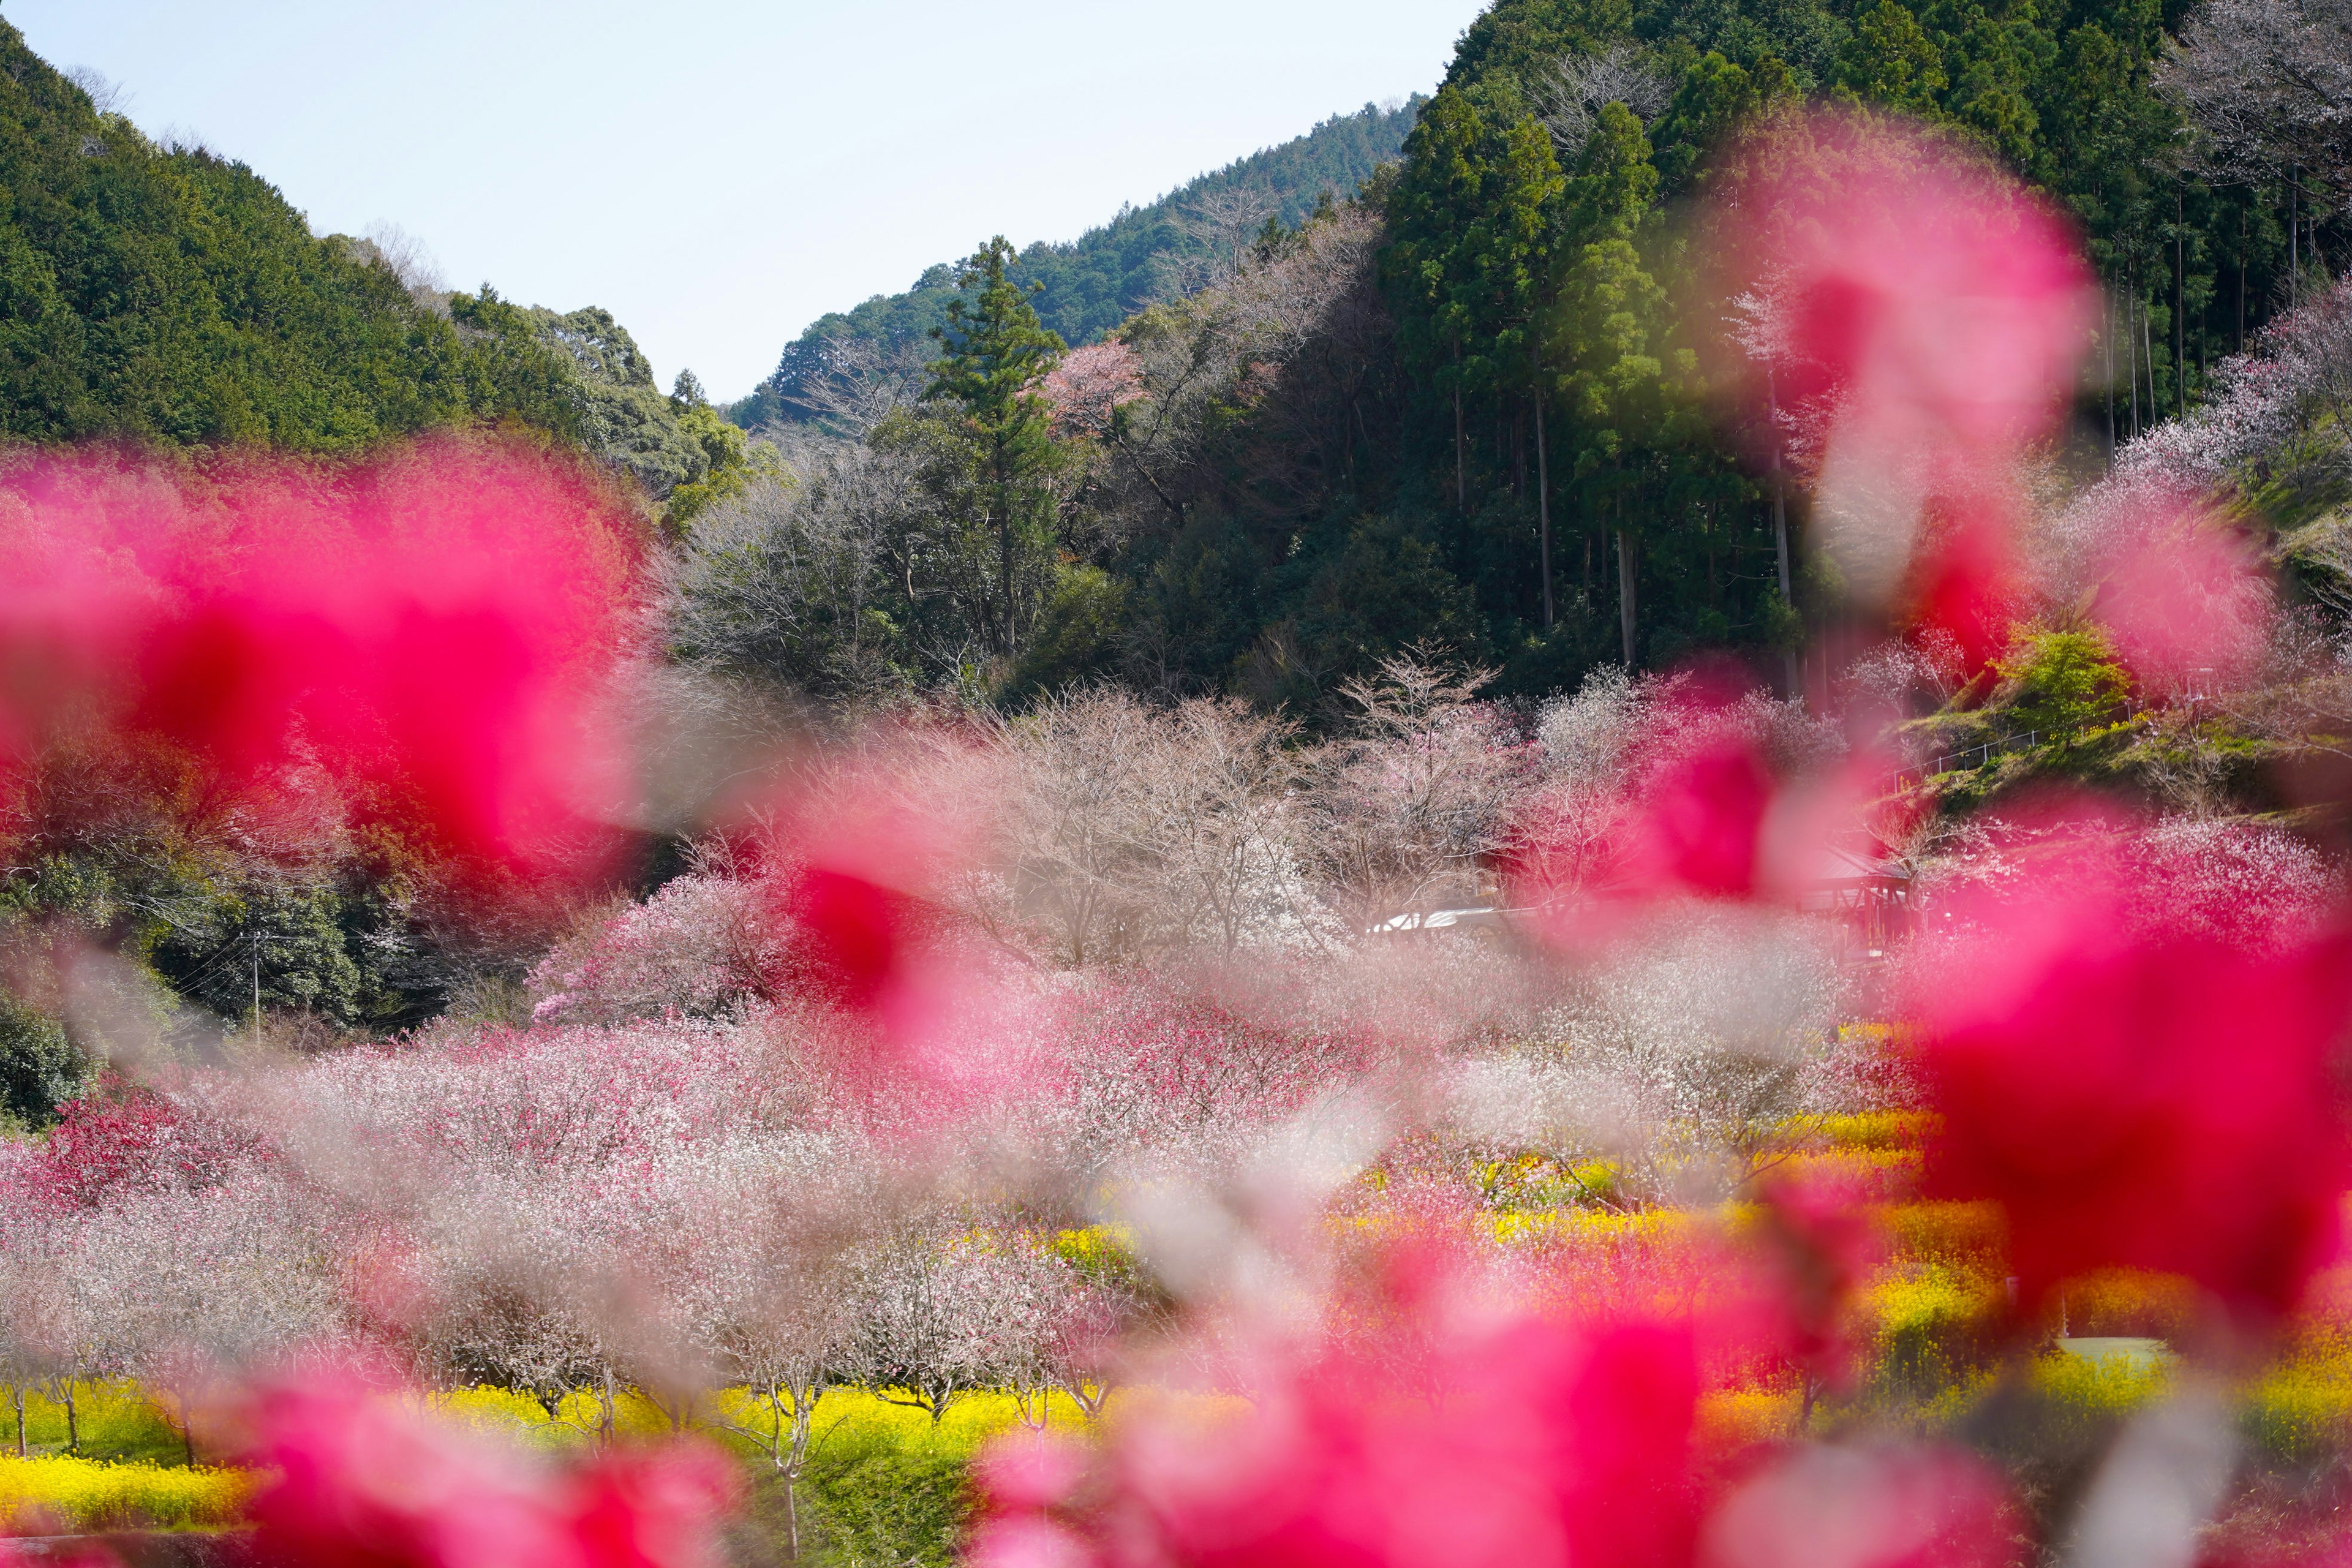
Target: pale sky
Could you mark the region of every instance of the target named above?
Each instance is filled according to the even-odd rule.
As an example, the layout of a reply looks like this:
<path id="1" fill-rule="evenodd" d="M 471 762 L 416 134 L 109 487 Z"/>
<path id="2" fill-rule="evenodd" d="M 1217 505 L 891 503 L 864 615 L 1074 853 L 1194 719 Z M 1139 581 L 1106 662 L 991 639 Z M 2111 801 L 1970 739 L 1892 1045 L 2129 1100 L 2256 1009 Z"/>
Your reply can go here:
<path id="1" fill-rule="evenodd" d="M 91 67 L 123 89 L 122 109 L 150 135 L 198 140 L 273 181 L 321 234 L 394 224 L 423 242 L 449 284 L 562 309 L 609 307 L 646 349 L 662 385 L 689 364 L 719 400 L 747 393 L 810 319 L 909 285 L 921 269 L 1001 231 L 1018 243 L 1069 237 L 1203 171 L 1305 132 L 1318 119 L 1433 88 L 1481 0 L 1188 0 L 1172 5 L 1048 0 L 1009 5 L 669 0 L 0 0 L 0 11 L 52 65 Z"/>

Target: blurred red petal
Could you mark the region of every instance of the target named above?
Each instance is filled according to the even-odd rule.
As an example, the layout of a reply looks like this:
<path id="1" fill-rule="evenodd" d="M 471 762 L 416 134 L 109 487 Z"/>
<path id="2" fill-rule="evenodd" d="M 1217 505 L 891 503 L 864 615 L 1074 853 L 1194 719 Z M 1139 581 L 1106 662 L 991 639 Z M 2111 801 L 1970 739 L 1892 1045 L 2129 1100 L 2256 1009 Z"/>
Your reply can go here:
<path id="1" fill-rule="evenodd" d="M 1927 1160 L 1927 1190 L 1941 1197 L 1999 1200 L 2010 1217 L 2011 1264 L 2030 1301 L 2073 1273 L 2112 1266 L 2184 1274 L 2234 1304 L 2284 1312 L 2333 1248 L 2347 1168 L 2330 1065 L 2348 1017 L 2345 942 L 2305 939 L 2264 951 L 2225 945 L 2180 912 L 2135 906 L 2144 890 L 2090 851 L 2037 863 L 2033 886 L 2012 899 L 1960 900 L 1948 912 L 1976 933 L 1946 945 L 1913 998 L 1927 1037 L 1921 1060 L 1942 1125 Z"/>

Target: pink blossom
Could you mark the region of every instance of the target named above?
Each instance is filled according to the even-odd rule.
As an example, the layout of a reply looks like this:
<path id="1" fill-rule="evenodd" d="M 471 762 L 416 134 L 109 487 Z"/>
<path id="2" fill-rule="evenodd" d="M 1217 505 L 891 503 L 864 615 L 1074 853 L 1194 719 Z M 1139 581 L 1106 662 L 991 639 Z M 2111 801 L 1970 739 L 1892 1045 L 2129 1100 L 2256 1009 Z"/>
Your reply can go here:
<path id="1" fill-rule="evenodd" d="M 1144 396 L 1139 362 L 1126 343 L 1112 340 L 1071 350 L 1040 382 L 1040 388 L 1051 407 L 1055 422 L 1075 432 L 1099 437 L 1110 431 L 1118 409 Z"/>
<path id="2" fill-rule="evenodd" d="M 60 1121 L 17 1173 L 35 1196 L 67 1207 L 89 1208 L 121 1192 L 209 1185 L 221 1181 L 239 1157 L 253 1152 L 253 1142 L 231 1129 L 186 1111 L 151 1088 L 127 1082 L 110 1072 L 89 1091 L 66 1107 Z"/>
<path id="3" fill-rule="evenodd" d="M 1861 116 L 1815 115 L 1790 121 L 1746 152 L 1749 166 L 1725 184 L 1719 260 L 1748 315 L 1769 324 L 1739 332 L 1758 373 L 1750 395 L 1801 426 L 1820 426 L 1817 503 L 1828 551 L 1865 610 L 1948 632 L 1978 666 L 2000 651 L 2015 588 L 2011 538 L 2021 509 L 2007 471 L 2024 446 L 2050 429 L 2069 398 L 2095 305 L 2091 278 L 2063 217 L 2013 180 L 1925 136 Z"/>
<path id="4" fill-rule="evenodd" d="M 1553 1564 L 1603 1563 L 1628 1568 L 1663 1568 L 1689 1562 L 1697 1522 L 1692 1436 L 1698 1382 L 1693 1338 L 1685 1328 L 1632 1322 L 1589 1327 L 1522 1320 L 1444 1333 L 1435 1377 L 1444 1393 L 1442 1417 L 1402 1391 L 1383 1367 L 1343 1356 L 1322 1358 L 1281 1374 L 1260 1393 L 1251 1414 L 1217 1423 L 1139 1419 L 1124 1426 L 1098 1469 L 1073 1485 L 1060 1470 L 1042 1478 L 1066 1487 L 1058 1500 L 1035 1473 L 1000 1462 L 990 1470 L 993 1512 L 974 1543 L 978 1560 L 1005 1567 L 1069 1563 L 1220 1565 Z"/>
<path id="5" fill-rule="evenodd" d="M 251 1504 L 264 1555 L 288 1563 L 387 1568 L 696 1568 L 719 1563 L 715 1526 L 733 1506 L 736 1483 L 723 1458 L 694 1446 L 606 1453 L 569 1471 L 554 1471 L 356 1383 L 313 1380 L 262 1390 L 246 1415 L 252 1433 L 245 1458 L 272 1473 Z"/>
<path id="6" fill-rule="evenodd" d="M 96 458 L 44 458 L 10 486 L 24 524 L 0 545 L 0 667 L 33 677 L 0 685 L 0 741 L 22 761 L 68 713 L 164 737 L 205 758 L 234 788 L 257 792 L 289 769 L 315 762 L 369 790 L 378 810 L 413 823 L 471 863 L 538 876 L 573 864 L 598 816 L 620 805 L 618 753 L 598 714 L 604 665 L 619 651 L 636 548 L 614 508 L 583 476 L 542 455 L 449 440 L 429 442 L 340 476 L 253 461 L 229 469 L 217 488 Z"/>
<path id="7" fill-rule="evenodd" d="M 2202 910 L 2147 906 L 2164 891 L 2126 875 L 2115 856 L 2095 845 L 2037 858 L 2031 884 L 2010 898 L 1961 894 L 1947 902 L 1958 935 L 1920 967 L 1912 1004 L 1926 1033 L 1921 1066 L 1942 1127 L 1928 1153 L 1927 1186 L 1936 1196 L 2000 1201 L 2009 1215 L 2011 1264 L 2030 1301 L 2072 1274 L 2109 1266 L 2183 1273 L 2231 1304 L 2284 1312 L 2333 1247 L 2347 1167 L 2331 1075 L 2331 1053 L 2351 1012 L 2342 938 L 2299 936 L 2254 951 L 2221 941 Z"/>
<path id="8" fill-rule="evenodd" d="M 1723 678 L 1687 674 L 1657 683 L 1641 698 L 1640 716 L 1618 743 L 1607 777 L 1537 792 L 1516 829 L 1509 862 L 1525 896 L 1559 902 L 1564 895 L 1583 890 L 1618 902 L 1682 898 L 1781 900 L 1792 898 L 1821 874 L 1831 846 L 1869 837 L 1863 805 L 1875 796 L 1885 769 L 1868 759 L 1839 768 L 1824 765 L 1836 736 Z M 1554 935 L 1577 940 L 1586 911 L 1560 907 Z M 1555 878 L 1579 886 L 1546 886 Z"/>
<path id="9" fill-rule="evenodd" d="M 2238 687 L 2254 673 L 2267 647 L 2276 613 L 2268 575 L 2223 519 L 2177 479 L 2147 470 L 2112 477 L 2084 496 L 2060 521 L 2061 535 L 2078 553 L 2071 575 L 2094 595 L 2091 613 L 2105 626 L 2119 656 L 2141 686 L 2168 696 L 2202 685 L 2208 696 Z"/>
<path id="10" fill-rule="evenodd" d="M 1960 1452 L 1930 1448 L 1871 1451 L 1814 1447 L 1792 1452 L 1746 1482 L 1719 1506 L 1708 1521 L 1702 1561 L 1707 1568 L 2002 1568 L 2015 1560 L 2021 1522 L 1999 1479 L 1982 1462 Z"/>
<path id="11" fill-rule="evenodd" d="M 1874 1222 L 1867 1189 L 1856 1182 L 1802 1176 L 1766 1184 L 1758 1256 L 1749 1262 L 1759 1282 L 1754 1296 L 1763 1338 L 1795 1362 L 1801 1371 L 1834 1391 L 1849 1389 L 1864 1361 L 1864 1346 L 1856 1342 L 1851 1309 L 1861 1288 L 1885 1258 L 1887 1245 Z"/>
<path id="12" fill-rule="evenodd" d="M 1855 418 L 1900 424 L 1969 452 L 2007 451 L 2045 429 L 2063 408 L 2090 320 L 2092 279 L 2063 217 L 2019 184 L 1920 134 L 1858 116 L 1816 115 L 1785 128 L 1758 159 L 1768 173 L 1744 183 L 1738 195 L 1743 250 L 1736 262 L 1769 282 L 1786 321 L 1780 395 L 1796 405 L 1845 394 Z"/>

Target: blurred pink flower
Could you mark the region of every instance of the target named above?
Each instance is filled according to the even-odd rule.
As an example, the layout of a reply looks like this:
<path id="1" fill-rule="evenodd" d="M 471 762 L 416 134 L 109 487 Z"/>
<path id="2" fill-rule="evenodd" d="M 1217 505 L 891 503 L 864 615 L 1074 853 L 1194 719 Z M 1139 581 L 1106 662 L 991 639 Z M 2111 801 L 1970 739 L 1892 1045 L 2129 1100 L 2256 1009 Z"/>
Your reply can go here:
<path id="1" fill-rule="evenodd" d="M 1702 1558 L 1705 1568 L 2003 1568 L 2016 1561 L 2022 1525 L 2000 1480 L 1982 1462 L 1960 1452 L 1930 1448 L 1871 1451 L 1811 1446 L 1787 1455 L 1731 1493 L 1708 1520 Z"/>
<path id="2" fill-rule="evenodd" d="M 1752 402 L 1770 405 L 1772 440 L 1804 428 L 1822 542 L 1864 611 L 1948 631 L 1978 667 L 2000 650 L 2015 586 L 2011 534 L 2019 508 L 2007 470 L 2026 445 L 2048 432 L 2067 404 L 2095 305 L 2092 277 L 2061 214 L 2013 179 L 1923 132 L 1896 129 L 1877 116 L 1816 114 L 1790 120 L 1743 151 L 1717 203 L 1717 266 L 1744 321 L 1731 334 L 1746 353 Z"/>
<path id="3" fill-rule="evenodd" d="M 812 985 L 854 1011 L 878 1016 L 901 1014 L 912 999 L 906 994 L 916 972 L 916 953 L 924 935 L 925 902 L 909 894 L 849 870 L 813 863 L 790 879 L 782 893 L 783 905 L 803 932 L 802 953 Z"/>
<path id="4" fill-rule="evenodd" d="M 1249 1414 L 1226 1420 L 1130 1417 L 1109 1452 L 1084 1479 L 1001 1464 L 989 1471 L 992 1511 L 975 1540 L 975 1559 L 1000 1568 L 1059 1568 L 1059 1564 L 1338 1565 L 1612 1563 L 1616 1568 L 1663 1568 L 1689 1562 L 1697 1521 L 1692 1435 L 1698 1381 L 1693 1335 L 1681 1326 L 1630 1322 L 1586 1327 L 1525 1320 L 1441 1333 L 1433 1369 L 1443 1419 L 1373 1363 L 1328 1356 L 1269 1377 Z"/>
<path id="5" fill-rule="evenodd" d="M 1853 1310 L 1861 1289 L 1886 1256 L 1887 1245 L 1874 1217 L 1871 1193 L 1860 1181 L 1804 1176 L 1766 1182 L 1762 1190 L 1760 1247 L 1749 1265 L 1757 1273 L 1761 1337 L 1827 1389 L 1842 1392 L 1851 1387 L 1869 1348 L 1860 1341 Z"/>
<path id="6" fill-rule="evenodd" d="M 264 1389 L 247 1414 L 252 1435 L 245 1458 L 272 1473 L 251 1504 L 263 1559 L 289 1564 L 372 1568 L 692 1568 L 719 1563 L 716 1523 L 733 1507 L 737 1484 L 728 1462 L 714 1451 L 678 1443 L 658 1450 L 607 1452 L 567 1472 L 551 1469 L 352 1380 L 314 1379 Z"/>
<path id="7" fill-rule="evenodd" d="M 1928 1153 L 1927 1189 L 1937 1197 L 1998 1200 L 2008 1213 L 2011 1266 L 2030 1303 L 2069 1275 L 2109 1266 L 2185 1274 L 2233 1305 L 2284 1312 L 2334 1246 L 2347 1168 L 2330 1065 L 2352 1010 L 2343 938 L 2303 935 L 2253 950 L 2222 942 L 2202 910 L 2149 906 L 2165 889 L 2127 874 L 2112 853 L 2089 847 L 2037 858 L 2022 889 L 2008 897 L 1959 894 L 1946 908 L 1962 935 L 1941 944 L 1913 982 L 1912 1009 L 1925 1031 L 1921 1067 L 1942 1127 Z"/>
<path id="8" fill-rule="evenodd" d="M 1797 405 L 1843 395 L 1853 418 L 1900 423 L 1968 451 L 2006 451 L 2048 428 L 2070 396 L 2095 295 L 2069 223 L 2050 205 L 2011 178 L 1923 132 L 1895 128 L 1882 118 L 1820 113 L 1786 125 L 1755 160 L 1761 174 L 1741 183 L 1739 236 L 1748 247 L 1735 259 L 1761 281 L 1775 301 L 1780 397 Z"/>
<path id="9" fill-rule="evenodd" d="M 2254 673 L 2266 650 L 2275 612 L 2269 579 L 2243 542 L 2201 502 L 2160 479 L 2147 477 L 2111 482 L 2085 503 L 2107 513 L 2092 567 L 2099 582 L 2091 612 L 2107 629 L 2119 657 L 2140 685 L 2168 695 L 2200 689 L 2208 696 L 2236 687 Z"/>
<path id="10" fill-rule="evenodd" d="M 621 650 L 637 565 L 633 527 L 583 474 L 540 453 L 445 438 L 335 476 L 255 461 L 201 483 L 93 457 L 42 459 L 11 484 L 19 523 L 0 544 L 0 739 L 21 763 L 59 721 L 106 721 L 172 740 L 209 762 L 233 788 L 259 789 L 289 769 L 320 763 L 337 777 L 371 786 L 376 808 L 409 821 L 470 862 L 532 876 L 570 866 L 602 815 L 621 804 L 623 759 L 598 710 L 607 667 Z"/>
<path id="11" fill-rule="evenodd" d="M 1699 673 L 1663 681 L 1628 740 L 1622 763 L 1603 784 L 1538 793 L 1521 815 L 1508 862 L 1520 896 L 1554 905 L 1550 933 L 1573 946 L 1616 927 L 1594 907 L 1579 908 L 1567 896 L 1582 891 L 1613 904 L 1675 899 L 1790 901 L 1820 878 L 1849 869 L 1831 864 L 1833 848 L 1874 851 L 1885 778 L 1890 769 L 1875 755 L 1858 755 L 1832 764 L 1835 732 L 1724 678 Z"/>

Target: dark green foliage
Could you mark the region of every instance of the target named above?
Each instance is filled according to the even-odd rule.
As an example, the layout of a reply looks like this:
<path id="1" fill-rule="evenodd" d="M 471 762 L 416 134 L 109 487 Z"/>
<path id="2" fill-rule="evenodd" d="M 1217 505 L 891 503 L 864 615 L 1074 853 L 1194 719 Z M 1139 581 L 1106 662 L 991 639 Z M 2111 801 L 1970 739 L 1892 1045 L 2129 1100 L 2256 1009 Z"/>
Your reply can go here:
<path id="1" fill-rule="evenodd" d="M 39 1128 L 53 1121 L 63 1106 L 79 1095 L 89 1073 L 89 1063 L 70 1042 L 62 1025 L 16 996 L 0 990 L 0 1120 Z"/>
<path id="2" fill-rule="evenodd" d="M 1022 287 L 1007 272 L 1015 257 L 1012 247 L 1001 235 L 983 245 L 963 266 L 958 275 L 959 294 L 948 302 L 943 322 L 929 334 L 943 346 L 943 357 L 932 365 L 934 381 L 929 395 L 953 398 L 999 454 L 1039 449 L 1045 438 L 1045 417 L 1039 400 L 1029 391 L 1034 381 L 1051 368 L 1067 347 L 1062 337 L 1042 325 L 1031 297 L 1039 286 Z"/>
<path id="3" fill-rule="evenodd" d="M 155 742 L 126 742 L 87 755 L 68 752 L 45 758 L 0 826 L 10 868 L 0 879 L 0 947 L 25 974 L 37 974 L 52 936 L 102 944 L 123 959 L 145 994 L 124 1000 L 146 1010 L 156 1031 L 169 1037 L 184 1022 L 243 1023 L 251 1014 L 257 948 L 264 1013 L 303 1016 L 331 1030 L 390 1033 L 438 1013 L 457 988 L 517 961 L 532 945 L 529 917 L 519 910 L 512 931 L 483 920 L 446 865 L 387 830 L 347 824 L 275 842 L 236 816 L 215 816 L 215 799 L 194 761 Z"/>
<path id="4" fill-rule="evenodd" d="M 394 434 L 461 418 L 514 415 L 556 431 L 571 427 L 552 357 L 496 311 L 443 315 L 352 241 L 317 237 L 274 188 L 248 169 L 199 148 L 158 149 L 120 115 L 100 115 L 86 94 L 29 52 L 16 29 L 0 21 L 0 434 L 50 439 L 110 435 L 205 446 L 264 444 L 295 451 L 349 452 Z"/>
<path id="5" fill-rule="evenodd" d="M 1030 298 L 1038 286 L 1022 287 L 1007 274 L 1014 254 L 1008 241 L 997 236 L 974 253 L 959 274 L 960 295 L 949 302 L 944 323 L 932 333 L 942 348 L 927 396 L 949 402 L 961 411 L 960 432 L 971 445 L 979 481 L 971 492 L 981 529 L 995 540 L 998 576 L 987 630 L 996 636 L 998 651 L 1010 653 L 1022 646 L 1027 630 L 1022 567 L 1054 548 L 1055 499 L 1048 485 L 1064 458 L 1050 436 L 1046 406 L 1033 385 L 1056 363 L 1066 347 L 1059 336 L 1041 324 Z"/>
<path id="6" fill-rule="evenodd" d="M 541 307 L 518 312 L 499 303 L 486 285 L 481 300 L 463 302 L 469 320 L 494 307 L 510 312 L 517 331 L 527 331 L 558 356 L 547 395 L 569 407 L 571 433 L 594 457 L 631 473 L 653 500 L 666 503 L 665 522 L 676 531 L 712 500 L 740 490 L 752 465 L 745 437 L 709 405 L 691 371 L 682 371 L 670 395 L 658 392 L 652 368 L 631 335 L 606 310 L 593 306 L 561 314 Z"/>
<path id="7" fill-rule="evenodd" d="M 1198 247 L 1181 227 L 1187 212 L 1204 202 L 1239 191 L 1262 192 L 1274 204 L 1273 219 L 1292 226 L 1305 219 L 1326 193 L 1351 195 L 1383 161 L 1395 157 L 1423 101 L 1417 98 L 1391 110 L 1368 104 L 1355 114 L 1335 116 L 1293 142 L 1262 151 L 1190 182 L 1151 204 L 1123 209 L 1111 222 L 1067 244 L 1030 244 L 1009 267 L 1016 283 L 1041 285 L 1034 300 L 1042 322 L 1069 344 L 1090 343 L 1112 331 L 1138 310 L 1171 292 L 1171 260 Z M 876 297 L 848 311 L 827 314 L 810 326 L 785 352 L 775 374 L 751 396 L 727 407 L 727 416 L 746 428 L 803 416 L 791 399 L 803 377 L 824 374 L 828 344 L 848 338 L 887 343 L 919 342 L 946 322 L 949 304 L 959 293 L 956 265 L 930 267 L 904 294 Z"/>
<path id="8" fill-rule="evenodd" d="M 524 313 L 539 340 L 563 352 L 575 374 L 568 380 L 579 438 L 589 449 L 631 471 L 655 499 L 666 499 L 677 488 L 706 477 L 710 463 L 702 447 L 680 427 L 680 409 L 657 390 L 651 368 L 629 333 L 604 309 L 589 307 L 561 315 L 541 307 Z"/>
<path id="9" fill-rule="evenodd" d="M 1913 113 L 1933 112 L 1948 84 L 1943 69 L 1942 55 L 1910 11 L 1895 0 L 1876 0 L 1856 13 L 1850 35 L 1837 55 L 1832 75 L 1834 88 L 1854 99 Z"/>
<path id="10" fill-rule="evenodd" d="M 1382 263 L 1405 406 L 1392 464 L 1354 481 L 1360 502 L 1399 515 L 1434 498 L 1439 513 L 1415 525 L 1476 602 L 1484 626 L 1467 645 L 1504 662 L 1506 690 L 1536 681 L 1535 647 L 1584 646 L 1590 627 L 1543 638 L 1535 515 L 1550 512 L 1553 598 L 1586 617 L 1612 609 L 1622 621 L 1617 656 L 1653 665 L 1727 646 L 1777 674 L 1779 652 L 1803 641 L 1804 625 L 1776 590 L 1769 490 L 1751 454 L 1717 432 L 1699 357 L 1720 330 L 1690 268 L 1690 233 L 1675 214 L 1756 117 L 1808 97 L 1911 114 L 2009 165 L 2078 215 L 2093 258 L 2124 304 L 2104 327 L 2117 388 L 2083 411 L 2120 441 L 2196 400 L 2211 363 L 2242 342 L 2278 299 L 2284 191 L 2208 188 L 2179 171 L 2184 126 L 2152 82 L 2169 20 L 2156 0 L 2075 0 L 2053 8 L 1964 0 L 1499 0 L 1471 26 L 1384 193 L 1391 240 Z M 1559 114 L 1573 62 L 1605 56 L 1656 82 L 1648 124 L 1622 104 L 1587 103 L 1585 118 Z M 1818 615 L 1823 595 L 1805 590 L 1797 606 Z M 1562 183 L 1542 177 L 1556 155 Z"/>
<path id="11" fill-rule="evenodd" d="M 2183 123 L 2153 85 L 2168 20 L 2159 0 L 2067 0 L 2049 10 L 2005 0 L 1497 0 L 1465 33 L 1444 83 L 1357 202 L 1269 226 L 1202 289 L 1148 305 L 1067 373 L 1064 422 L 1040 445 L 988 435 L 1018 427 L 1010 387 L 935 385 L 969 405 L 961 418 L 902 410 L 866 438 L 877 468 L 836 467 L 811 492 L 864 472 L 892 497 L 865 533 L 808 514 L 797 540 L 726 541 L 710 584 L 730 601 L 787 600 L 823 657 L 755 660 L 818 692 L 872 687 L 841 674 L 877 661 L 901 685 L 955 684 L 1013 699 L 1112 674 L 1164 693 L 1244 693 L 1315 725 L 1332 718 L 1341 685 L 1416 641 L 1499 669 L 1492 691 L 1531 698 L 1575 682 L 1601 660 L 1656 668 L 1721 651 L 1780 683 L 1843 597 L 1832 565 L 1803 552 L 1803 488 L 1790 495 L 1788 559 L 1773 498 L 1787 478 L 1761 419 L 1727 426 L 1726 301 L 1698 262 L 1731 220 L 1700 199 L 1774 152 L 1750 132 L 1805 104 L 1913 117 L 1957 155 L 2003 163 L 2072 212 L 2118 307 L 2101 329 L 2116 391 L 2085 396 L 2083 431 L 2126 440 L 2198 398 L 2209 364 L 2252 335 L 2278 300 L 2285 246 L 2280 190 L 2208 187 L 2182 172 Z M 807 375 L 891 385 L 879 358 L 827 346 L 943 326 L 957 288 L 1029 296 L 1041 322 L 1083 342 L 1110 321 L 1065 315 L 1056 280 L 1000 248 L 1001 282 L 939 270 L 919 290 L 813 329 L 744 420 L 766 419 Z M 760 552 L 803 574 L 829 551 L 856 564 L 824 593 L 772 594 Z M 1035 509 L 1012 525 L 1002 453 L 1018 450 Z M 1127 377 L 1129 402 L 1088 410 L 1080 374 Z M 1048 529 L 1045 451 L 1065 447 Z"/>
<path id="12" fill-rule="evenodd" d="M 352 956 L 344 901 L 331 886 L 288 877 L 253 881 L 204 910 L 202 922 L 173 926 L 155 946 L 152 962 L 177 992 L 226 1019 L 247 1016 L 257 1002 L 264 1011 L 296 1010 L 320 1016 L 347 1027 L 362 1021 L 362 974 Z"/>
<path id="13" fill-rule="evenodd" d="M 1034 632 L 1007 684 L 1007 696 L 1015 699 L 1055 691 L 1091 680 L 1115 678 L 1121 663 L 1121 637 L 1128 612 L 1129 584 L 1099 568 L 1081 563 L 1061 574 L 1042 606 Z"/>

